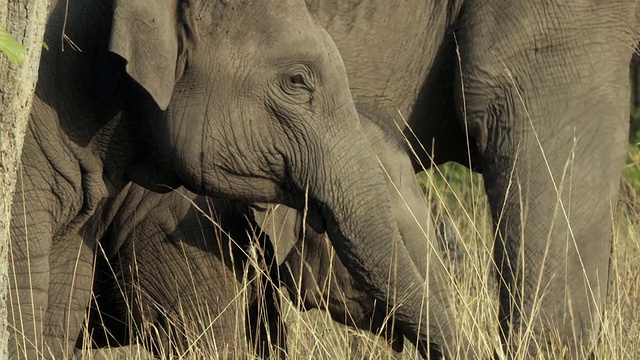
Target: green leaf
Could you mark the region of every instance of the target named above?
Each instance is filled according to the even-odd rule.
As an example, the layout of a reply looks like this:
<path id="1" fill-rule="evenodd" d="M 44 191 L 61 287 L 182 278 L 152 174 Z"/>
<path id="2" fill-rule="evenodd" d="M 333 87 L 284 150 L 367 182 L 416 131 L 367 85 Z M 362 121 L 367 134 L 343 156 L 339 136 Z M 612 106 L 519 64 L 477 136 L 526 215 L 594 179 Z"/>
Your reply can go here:
<path id="1" fill-rule="evenodd" d="M 43 41 L 43 48 L 48 51 L 49 51 L 49 47 L 47 43 Z"/>
<path id="2" fill-rule="evenodd" d="M 10 61 L 18 64 L 22 64 L 26 56 L 26 52 L 24 48 L 21 44 L 11 37 L 11 36 L 5 29 L 0 29 L 0 53 L 4 53 L 8 57 Z"/>

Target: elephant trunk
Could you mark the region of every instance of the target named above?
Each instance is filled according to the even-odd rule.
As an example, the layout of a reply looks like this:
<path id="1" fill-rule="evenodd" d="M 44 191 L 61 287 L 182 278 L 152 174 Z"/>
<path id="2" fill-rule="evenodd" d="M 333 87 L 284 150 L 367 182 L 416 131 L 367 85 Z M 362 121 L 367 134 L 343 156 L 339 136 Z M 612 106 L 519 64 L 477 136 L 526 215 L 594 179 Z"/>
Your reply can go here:
<path id="1" fill-rule="evenodd" d="M 314 172 L 315 179 L 298 179 L 307 181 L 312 210 L 319 211 L 326 224 L 326 231 L 339 257 L 354 278 L 362 284 L 367 293 L 389 309 L 394 309 L 396 323 L 406 337 L 417 343 L 425 357 L 430 343 L 435 344 L 438 351 L 456 351 L 445 347 L 445 339 L 451 342 L 453 326 L 441 307 L 447 305 L 437 300 L 435 305 L 424 298 L 426 281 L 416 267 L 401 239 L 397 225 L 393 218 L 390 195 L 384 175 L 377 159 L 364 137 L 344 139 L 345 132 L 339 133 L 326 129 L 323 138 L 332 141 L 325 149 L 320 171 Z M 346 134 L 361 134 L 360 128 L 356 128 Z M 430 311 L 425 311 L 428 304 Z"/>

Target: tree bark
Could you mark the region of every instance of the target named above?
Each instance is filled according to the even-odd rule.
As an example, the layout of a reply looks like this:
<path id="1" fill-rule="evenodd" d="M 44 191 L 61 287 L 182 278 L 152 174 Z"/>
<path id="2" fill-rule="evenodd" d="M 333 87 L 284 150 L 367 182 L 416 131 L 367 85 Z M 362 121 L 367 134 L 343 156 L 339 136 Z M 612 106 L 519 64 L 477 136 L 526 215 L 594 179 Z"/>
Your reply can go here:
<path id="1" fill-rule="evenodd" d="M 9 251 L 11 207 L 17 176 L 16 176 L 24 138 L 38 74 L 38 67 L 43 44 L 43 39 L 49 0 L 9 0 L 0 4 L 0 27 L 6 30 L 15 39 L 22 44 L 26 51 L 25 61 L 20 65 L 10 62 L 5 55 L 0 54 L 0 359 L 8 359 L 7 304 L 8 290 L 8 268 L 7 255 Z"/>
<path id="2" fill-rule="evenodd" d="M 635 109 L 640 106 L 640 92 L 638 87 L 640 86 L 640 61 L 632 62 L 630 71 L 631 75 L 631 83 L 632 105 Z"/>
<path id="3" fill-rule="evenodd" d="M 638 141 L 640 141 L 638 132 L 640 131 L 640 56 L 634 53 L 630 66 L 631 103 L 631 112 L 630 123 L 629 142 L 637 145 Z"/>

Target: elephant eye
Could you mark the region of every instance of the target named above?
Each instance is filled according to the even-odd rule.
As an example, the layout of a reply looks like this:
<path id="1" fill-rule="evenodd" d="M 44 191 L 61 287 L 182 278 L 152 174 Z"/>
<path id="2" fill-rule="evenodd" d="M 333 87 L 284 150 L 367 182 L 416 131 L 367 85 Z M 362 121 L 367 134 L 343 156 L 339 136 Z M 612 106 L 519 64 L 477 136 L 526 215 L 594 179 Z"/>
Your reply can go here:
<path id="1" fill-rule="evenodd" d="M 305 85 L 305 81 L 303 75 L 301 74 L 296 74 L 291 76 L 290 75 L 289 80 L 290 84 L 295 85 Z"/>
<path id="2" fill-rule="evenodd" d="M 306 68 L 296 69 L 285 74 L 280 79 L 280 85 L 283 91 L 287 94 L 295 96 L 302 95 L 307 95 L 314 92 L 314 77 L 310 70 Z"/>

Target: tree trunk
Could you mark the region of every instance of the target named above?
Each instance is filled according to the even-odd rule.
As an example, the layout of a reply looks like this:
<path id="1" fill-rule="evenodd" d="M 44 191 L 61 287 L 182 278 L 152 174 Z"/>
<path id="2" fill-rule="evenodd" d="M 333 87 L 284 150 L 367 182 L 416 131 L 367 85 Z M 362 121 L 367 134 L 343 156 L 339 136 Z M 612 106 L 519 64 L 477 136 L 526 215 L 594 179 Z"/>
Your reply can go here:
<path id="1" fill-rule="evenodd" d="M 632 113 L 635 108 L 640 104 L 640 95 L 637 90 L 638 84 L 638 78 L 639 74 L 637 61 L 634 61 L 635 56 L 630 63 L 630 75 L 631 97 L 631 101 Z"/>
<path id="2" fill-rule="evenodd" d="M 640 56 L 634 54 L 631 61 L 630 70 L 631 98 L 631 110 L 629 139 L 629 143 L 636 144 L 640 141 L 639 137 L 640 127 Z"/>
<path id="3" fill-rule="evenodd" d="M 20 65 L 10 62 L 5 55 L 0 54 L 0 359 L 8 359 L 7 307 L 8 283 L 7 255 L 9 246 L 11 205 L 16 182 L 16 176 L 29 114 L 38 74 L 38 67 L 40 59 L 49 0 L 9 0 L 0 5 L 0 29 L 5 29 L 15 39 L 23 45 L 26 51 L 25 61 Z"/>

